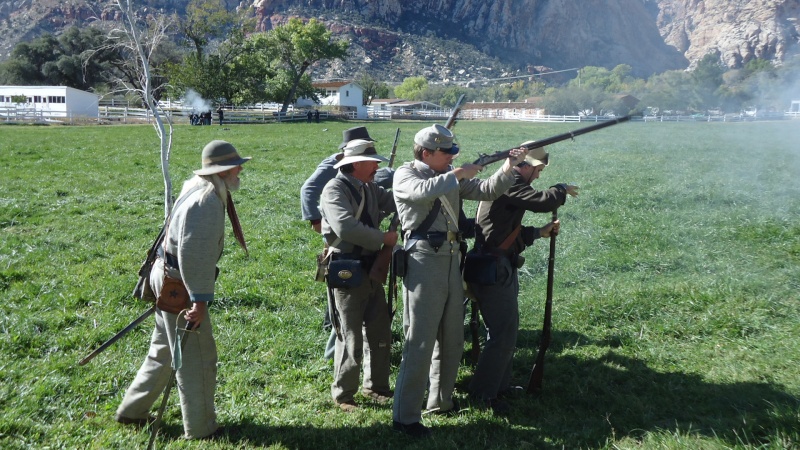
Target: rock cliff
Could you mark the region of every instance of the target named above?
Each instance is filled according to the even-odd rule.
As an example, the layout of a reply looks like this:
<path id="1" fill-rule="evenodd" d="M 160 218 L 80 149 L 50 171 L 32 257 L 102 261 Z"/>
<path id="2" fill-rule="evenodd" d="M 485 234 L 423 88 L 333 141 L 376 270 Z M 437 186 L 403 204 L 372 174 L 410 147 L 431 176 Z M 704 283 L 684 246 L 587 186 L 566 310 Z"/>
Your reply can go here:
<path id="1" fill-rule="evenodd" d="M 352 48 L 350 60 L 323 69 L 331 76 L 351 74 L 357 66 L 366 66 L 387 79 L 401 80 L 404 76 L 419 75 L 442 79 L 465 79 L 504 75 L 507 68 L 530 72 L 542 67 L 561 69 L 591 65 L 613 67 L 618 64 L 629 64 L 637 76 L 688 67 L 710 52 L 717 54 L 728 67 L 738 67 L 755 57 L 779 62 L 800 54 L 800 0 L 390 0 L 226 0 L 230 7 L 253 5 L 260 29 L 267 30 L 293 16 L 304 18 L 315 17 L 324 22 L 338 35 L 350 39 Z M 16 42 L 31 39 L 45 32 L 57 32 L 67 26 L 101 20 L 115 20 L 115 15 L 108 0 L 0 0 L 0 59 L 5 59 Z M 146 0 L 149 7 L 181 12 L 190 0 Z"/>

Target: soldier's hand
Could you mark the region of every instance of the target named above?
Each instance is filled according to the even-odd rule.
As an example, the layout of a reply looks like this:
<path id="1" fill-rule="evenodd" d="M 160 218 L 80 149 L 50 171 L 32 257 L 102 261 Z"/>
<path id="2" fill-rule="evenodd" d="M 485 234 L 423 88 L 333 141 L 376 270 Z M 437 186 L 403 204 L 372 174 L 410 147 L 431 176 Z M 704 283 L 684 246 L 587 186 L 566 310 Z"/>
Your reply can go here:
<path id="1" fill-rule="evenodd" d="M 506 174 L 510 173 L 517 164 L 523 162 L 528 153 L 528 149 L 523 147 L 509 150 L 509 157 L 506 159 L 502 169 Z"/>
<path id="2" fill-rule="evenodd" d="M 310 221 L 312 229 L 316 232 L 316 233 L 321 234 L 321 222 L 317 221 L 318 222 L 312 221 Z"/>
<path id="3" fill-rule="evenodd" d="M 184 314 L 185 321 L 194 323 L 194 328 L 197 328 L 207 315 L 207 302 L 193 302 L 191 309 Z"/>
<path id="4" fill-rule="evenodd" d="M 474 178 L 484 167 L 479 165 L 468 163 L 466 163 L 460 167 L 452 170 L 456 176 L 459 181 L 464 179 L 468 180 Z"/>
<path id="5" fill-rule="evenodd" d="M 383 236 L 383 245 L 390 247 L 392 247 L 397 243 L 398 237 L 398 233 L 395 231 L 387 231 Z"/>
<path id="6" fill-rule="evenodd" d="M 568 184 L 564 184 L 564 186 L 568 194 L 573 197 L 577 197 L 579 194 L 579 187 L 575 185 Z"/>
<path id="7" fill-rule="evenodd" d="M 555 220 L 546 225 L 540 229 L 540 236 L 544 238 L 549 238 L 549 237 L 557 235 L 560 229 L 560 220 Z"/>
<path id="8" fill-rule="evenodd" d="M 510 150 L 508 160 L 511 166 L 515 166 L 520 163 L 524 161 L 525 157 L 528 155 L 529 151 L 526 147 L 521 147 L 514 149 Z"/>

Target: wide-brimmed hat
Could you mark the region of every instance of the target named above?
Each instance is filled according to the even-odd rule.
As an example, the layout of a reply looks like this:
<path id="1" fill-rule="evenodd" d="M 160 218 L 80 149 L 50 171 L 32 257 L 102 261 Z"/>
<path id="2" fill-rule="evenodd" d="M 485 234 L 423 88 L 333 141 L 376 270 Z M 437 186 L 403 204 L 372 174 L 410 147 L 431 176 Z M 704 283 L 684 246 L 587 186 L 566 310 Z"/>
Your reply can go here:
<path id="1" fill-rule="evenodd" d="M 530 150 L 528 154 L 525 158 L 524 162 L 529 164 L 534 167 L 541 165 L 547 166 L 549 163 L 549 153 L 547 152 L 545 147 L 538 147 Z M 530 144 L 536 143 L 534 141 L 528 141 L 520 145 L 523 147 Z"/>
<path id="2" fill-rule="evenodd" d="M 221 140 L 215 140 L 208 143 L 202 150 L 202 168 L 193 172 L 198 175 L 209 175 L 219 173 L 241 165 L 250 160 L 251 157 L 244 158 L 239 155 L 235 147 L 229 143 Z"/>
<path id="3" fill-rule="evenodd" d="M 356 139 L 361 139 L 374 142 L 374 140 L 369 135 L 367 129 L 363 125 L 358 127 L 354 127 L 343 131 L 342 133 L 343 137 L 343 141 L 338 147 L 341 151 L 347 144 L 349 142 Z"/>
<path id="4" fill-rule="evenodd" d="M 450 154 L 456 154 L 460 151 L 458 147 L 454 142 L 454 136 L 450 130 L 438 124 L 436 124 L 421 130 L 415 135 L 414 140 L 415 144 L 419 145 L 425 148 L 433 151 L 440 150 Z"/>
<path id="5" fill-rule="evenodd" d="M 368 161 L 387 162 L 388 159 L 377 154 L 373 142 L 365 139 L 357 139 L 349 141 L 344 148 L 344 152 L 337 155 L 338 162 L 333 167 L 337 169 L 345 165 L 361 161 Z"/>

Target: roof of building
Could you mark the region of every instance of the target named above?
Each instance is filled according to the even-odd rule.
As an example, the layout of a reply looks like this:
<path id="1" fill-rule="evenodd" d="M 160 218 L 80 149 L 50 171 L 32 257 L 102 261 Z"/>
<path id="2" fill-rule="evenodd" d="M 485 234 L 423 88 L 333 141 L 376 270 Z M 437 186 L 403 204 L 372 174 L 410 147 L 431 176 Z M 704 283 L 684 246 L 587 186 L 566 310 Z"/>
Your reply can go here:
<path id="1" fill-rule="evenodd" d="M 312 87 L 320 89 L 337 88 L 350 84 L 358 85 L 358 83 L 351 81 L 330 81 L 328 82 L 313 82 Z"/>

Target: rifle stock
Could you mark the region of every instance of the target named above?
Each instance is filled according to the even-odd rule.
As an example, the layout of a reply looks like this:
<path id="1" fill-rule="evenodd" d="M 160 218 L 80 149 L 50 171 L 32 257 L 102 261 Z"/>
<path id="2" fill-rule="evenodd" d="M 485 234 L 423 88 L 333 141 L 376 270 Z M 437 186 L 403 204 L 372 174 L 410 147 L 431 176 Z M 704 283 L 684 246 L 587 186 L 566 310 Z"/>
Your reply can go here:
<path id="1" fill-rule="evenodd" d="M 625 116 L 575 130 L 554 136 L 525 145 L 524 148 L 530 150 L 543 147 L 563 141 L 568 139 L 572 139 L 577 136 L 621 123 L 630 120 L 630 116 Z M 472 163 L 478 165 L 485 166 L 508 158 L 510 152 L 514 148 L 497 152 L 493 154 L 479 154 L 479 157 Z"/>
<path id="2" fill-rule="evenodd" d="M 445 126 L 448 130 L 452 130 L 456 123 L 457 117 L 462 107 L 462 103 L 465 97 L 465 94 L 462 94 L 457 101 L 450 116 L 446 122 Z"/>
<path id="3" fill-rule="evenodd" d="M 157 255 L 158 250 L 165 237 L 166 223 L 161 229 L 156 239 L 148 251 L 147 255 L 138 272 L 139 278 L 132 294 L 136 298 L 143 300 L 155 302 L 155 296 L 149 286 L 149 275 Z"/>
<path id="4" fill-rule="evenodd" d="M 383 245 L 377 254 L 374 262 L 370 270 L 369 277 L 375 281 L 385 284 L 386 283 L 391 263 L 394 246 Z M 391 221 L 388 231 L 396 231 L 399 224 L 399 214 L 396 212 Z"/>
<path id="5" fill-rule="evenodd" d="M 541 390 L 542 386 L 545 354 L 549 346 L 551 339 L 552 303 L 554 276 L 554 266 L 556 239 L 556 234 L 550 236 L 550 248 L 548 262 L 548 270 L 547 289 L 545 311 L 541 337 L 538 353 L 532 369 L 527 389 L 528 394 Z M 557 220 L 557 209 L 552 212 L 552 221 Z"/>
<path id="6" fill-rule="evenodd" d="M 470 300 L 471 304 L 471 315 L 469 324 L 472 342 L 471 345 L 471 357 L 473 365 L 477 366 L 481 352 L 479 336 L 479 314 L 478 303 L 474 300 Z"/>

